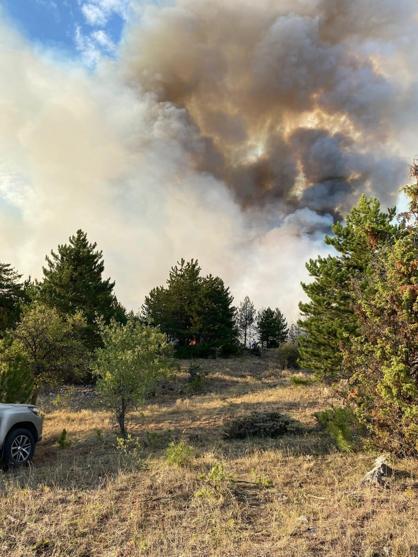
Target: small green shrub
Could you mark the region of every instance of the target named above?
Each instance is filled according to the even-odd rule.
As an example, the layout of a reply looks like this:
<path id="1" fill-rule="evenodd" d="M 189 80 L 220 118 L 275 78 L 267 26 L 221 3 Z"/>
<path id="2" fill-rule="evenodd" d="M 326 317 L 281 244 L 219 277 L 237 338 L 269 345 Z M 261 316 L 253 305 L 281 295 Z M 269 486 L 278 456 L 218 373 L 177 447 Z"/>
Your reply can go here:
<path id="1" fill-rule="evenodd" d="M 200 365 L 191 365 L 188 370 L 190 376 L 188 382 L 188 388 L 190 392 L 199 392 L 203 389 L 208 371 L 202 370 Z"/>
<path id="2" fill-rule="evenodd" d="M 169 464 L 181 467 L 185 466 L 190 464 L 193 459 L 195 455 L 195 450 L 184 441 L 182 440 L 178 442 L 171 442 L 168 447 L 166 451 L 166 459 Z"/>
<path id="3" fill-rule="evenodd" d="M 251 475 L 254 482 L 261 487 L 269 488 L 273 486 L 273 482 L 272 481 L 267 475 L 263 474 L 259 474 L 256 470 L 252 470 L 252 471 Z"/>
<path id="4" fill-rule="evenodd" d="M 341 407 L 339 408 L 332 408 L 315 414 L 318 423 L 327 431 L 334 441 L 338 449 L 342 452 L 351 452 L 356 449 L 359 445 L 362 434 L 364 433 L 352 410 L 348 408 Z"/>
<path id="5" fill-rule="evenodd" d="M 315 383 L 315 378 L 313 377 L 305 377 L 296 375 L 290 377 L 290 381 L 296 386 L 307 386 L 311 385 Z"/>
<path id="6" fill-rule="evenodd" d="M 302 428 L 301 424 L 284 414 L 276 412 L 253 412 L 250 414 L 235 418 L 225 424 L 224 435 L 224 439 L 245 439 L 249 437 L 258 437 L 263 438 L 267 437 L 276 438 L 284 435 L 297 434 L 301 432 Z"/>
<path id="7" fill-rule="evenodd" d="M 203 486 L 195 491 L 194 493 L 194 497 L 210 501 L 212 502 L 217 500 L 218 498 L 218 494 L 211 488 L 207 486 Z"/>
<path id="8" fill-rule="evenodd" d="M 279 365 L 284 369 L 299 369 L 298 361 L 299 357 L 299 351 L 297 343 L 293 342 L 285 342 L 280 345 L 277 352 L 279 361 Z"/>
<path id="9" fill-rule="evenodd" d="M 70 446 L 71 443 L 68 438 L 68 433 L 66 429 L 64 428 L 58 438 L 57 442 L 60 449 L 64 449 Z"/>
<path id="10" fill-rule="evenodd" d="M 130 433 L 125 436 L 117 436 L 116 441 L 115 447 L 120 457 L 120 463 L 128 468 L 136 470 L 143 467 L 142 454 L 142 446 L 140 440 L 136 437 L 132 436 Z"/>
<path id="11" fill-rule="evenodd" d="M 231 475 L 227 473 L 223 464 L 224 463 L 215 463 L 211 468 L 205 477 L 204 476 L 205 481 L 215 486 L 219 486 L 224 482 L 232 479 Z"/>

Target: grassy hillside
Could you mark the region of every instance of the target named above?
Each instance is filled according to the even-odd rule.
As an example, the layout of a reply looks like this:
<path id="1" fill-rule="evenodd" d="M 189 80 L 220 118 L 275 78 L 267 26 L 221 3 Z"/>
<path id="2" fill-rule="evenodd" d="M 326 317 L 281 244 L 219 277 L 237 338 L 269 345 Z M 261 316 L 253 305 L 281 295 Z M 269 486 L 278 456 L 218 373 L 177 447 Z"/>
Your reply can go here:
<path id="1" fill-rule="evenodd" d="M 362 477 L 376 458 L 372 453 L 344 454 L 336 452 L 328 436 L 316 428 L 314 412 L 332 405 L 331 392 L 322 385 L 293 379 L 294 373 L 279 371 L 273 354 L 264 359 L 250 358 L 197 362 L 211 372 L 201 394 L 190 394 L 185 374 L 180 373 L 175 388 L 167 384 L 142 411 L 131 416 L 132 446 L 129 451 L 115 445 L 115 433 L 107 413 L 102 411 L 94 391 L 87 389 L 66 389 L 42 400 L 46 412 L 44 441 L 38 447 L 33 467 L 12 473 L 0 473 L 0 555 L 10 557 L 50 556 L 105 557 L 162 556 L 173 557 L 300 557 L 313 556 L 410 557 L 418 555 L 417 504 L 418 464 L 411 460 L 397 460 L 395 468 L 408 474 L 392 480 L 386 489 L 359 486 Z M 303 425 L 303 433 L 274 439 L 225 440 L 221 432 L 231 418 L 254 411 L 283 411 Z M 182 440 L 192 449 L 177 447 L 170 461 L 165 454 L 170 442 Z M 69 433 L 58 441 L 64 427 Z"/>

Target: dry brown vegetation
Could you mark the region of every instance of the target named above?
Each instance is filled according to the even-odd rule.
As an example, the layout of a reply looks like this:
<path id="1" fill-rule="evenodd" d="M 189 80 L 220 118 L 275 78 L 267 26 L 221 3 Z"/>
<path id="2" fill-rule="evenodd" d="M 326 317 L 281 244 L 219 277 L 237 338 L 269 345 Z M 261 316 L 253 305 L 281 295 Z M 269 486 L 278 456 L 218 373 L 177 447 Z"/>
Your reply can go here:
<path id="1" fill-rule="evenodd" d="M 184 373 L 180 373 L 174 390 L 168 384 L 143 410 L 131 416 L 130 430 L 142 445 L 126 452 L 115 447 L 115 431 L 93 392 L 85 389 L 67 389 L 55 400 L 50 396 L 43 401 L 46 412 L 44 437 L 31 468 L 0 475 L 0 556 L 11 557 L 49 556 L 106 557 L 162 556 L 173 557 L 280 557 L 313 556 L 410 557 L 418 555 L 418 535 L 416 514 L 418 465 L 412 460 L 393 461 L 395 468 L 406 473 L 393 478 L 386 489 L 360 486 L 360 479 L 372 465 L 375 455 L 369 453 L 343 454 L 336 452 L 328 436 L 316 428 L 314 413 L 332 403 L 330 391 L 321 384 L 296 385 L 290 380 L 292 373 L 279 371 L 273 354 L 266 359 L 249 358 L 198 362 L 211 371 L 202 393 L 190 394 Z M 305 426 L 301 434 L 272 439 L 225 440 L 222 435 L 223 421 L 255 410 L 284 412 Z M 193 450 L 182 466 L 170 464 L 166 456 L 167 447 L 172 440 L 184 440 Z M 64 427 L 68 433 L 68 446 L 60 448 L 58 439 Z"/>

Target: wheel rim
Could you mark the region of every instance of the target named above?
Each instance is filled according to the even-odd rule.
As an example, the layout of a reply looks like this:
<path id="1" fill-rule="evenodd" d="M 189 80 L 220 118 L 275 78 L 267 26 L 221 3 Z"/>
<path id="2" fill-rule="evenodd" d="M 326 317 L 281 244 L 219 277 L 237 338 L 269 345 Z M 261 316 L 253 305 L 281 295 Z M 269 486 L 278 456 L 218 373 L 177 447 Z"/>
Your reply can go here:
<path id="1" fill-rule="evenodd" d="M 30 439 L 27 435 L 21 434 L 16 437 L 13 441 L 11 447 L 11 458 L 14 464 L 21 464 L 25 462 L 29 459 L 31 452 L 32 447 L 32 443 Z"/>

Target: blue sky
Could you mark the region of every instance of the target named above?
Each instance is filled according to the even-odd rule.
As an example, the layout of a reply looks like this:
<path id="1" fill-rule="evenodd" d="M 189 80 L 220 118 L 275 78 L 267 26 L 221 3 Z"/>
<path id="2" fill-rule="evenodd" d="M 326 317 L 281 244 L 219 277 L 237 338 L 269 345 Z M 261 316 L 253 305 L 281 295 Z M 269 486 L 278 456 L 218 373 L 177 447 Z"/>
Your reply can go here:
<path id="1" fill-rule="evenodd" d="M 4 17 L 13 25 L 30 41 L 41 46 L 61 51 L 66 56 L 80 58 L 88 65 L 93 66 L 101 56 L 114 56 L 118 45 L 129 10 L 131 0 L 0 0 Z"/>

